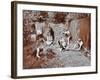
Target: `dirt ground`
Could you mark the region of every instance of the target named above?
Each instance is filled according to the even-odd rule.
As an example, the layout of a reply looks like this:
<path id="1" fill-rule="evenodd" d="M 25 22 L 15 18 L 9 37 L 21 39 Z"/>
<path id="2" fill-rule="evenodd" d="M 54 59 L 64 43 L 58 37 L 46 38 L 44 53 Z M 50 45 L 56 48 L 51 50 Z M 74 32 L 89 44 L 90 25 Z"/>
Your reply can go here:
<path id="1" fill-rule="evenodd" d="M 89 66 L 91 65 L 91 61 L 90 57 L 87 57 L 83 52 L 85 51 L 76 51 L 72 50 L 66 51 L 67 50 L 63 51 L 60 51 L 56 49 L 55 50 L 54 48 L 52 53 L 47 52 L 49 53 L 43 53 L 43 51 L 40 55 L 40 58 L 37 58 L 36 55 L 36 51 L 33 52 L 32 47 L 31 48 L 32 44 L 30 44 L 24 47 L 24 54 L 23 58 L 24 56 L 23 61 L 24 61 L 23 63 L 23 67 L 24 69 L 28 69 L 43 68 L 52 68 L 67 67 L 78 67 L 85 66 Z M 73 45 L 73 43 L 70 44 Z"/>

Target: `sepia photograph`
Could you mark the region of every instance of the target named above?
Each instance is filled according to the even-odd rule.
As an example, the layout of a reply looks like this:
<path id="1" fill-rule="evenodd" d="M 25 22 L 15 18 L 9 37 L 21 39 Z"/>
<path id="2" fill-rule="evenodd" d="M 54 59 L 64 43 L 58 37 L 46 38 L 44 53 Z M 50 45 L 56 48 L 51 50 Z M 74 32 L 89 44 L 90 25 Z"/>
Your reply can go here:
<path id="1" fill-rule="evenodd" d="M 90 66 L 91 64 L 91 25 L 90 26 L 91 20 L 91 14 L 87 13 L 82 13 L 64 12 L 55 12 L 41 11 L 27 10 L 23 10 L 23 51 L 23 67 L 24 69 L 41 68 L 50 68 L 69 67 L 75 67 L 86 66 Z"/>

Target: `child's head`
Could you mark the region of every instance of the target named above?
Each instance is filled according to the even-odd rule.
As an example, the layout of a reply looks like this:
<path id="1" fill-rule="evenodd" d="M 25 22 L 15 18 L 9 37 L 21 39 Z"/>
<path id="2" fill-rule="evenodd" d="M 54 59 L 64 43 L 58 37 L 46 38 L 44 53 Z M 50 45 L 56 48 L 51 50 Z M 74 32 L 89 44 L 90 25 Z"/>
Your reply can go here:
<path id="1" fill-rule="evenodd" d="M 32 24 L 31 27 L 32 30 L 35 30 L 35 24 Z"/>
<path id="2" fill-rule="evenodd" d="M 39 22 L 44 22 L 46 20 L 42 17 L 44 16 L 39 16 L 38 21 Z"/>
<path id="3" fill-rule="evenodd" d="M 79 42 L 82 41 L 80 38 L 78 40 Z"/>

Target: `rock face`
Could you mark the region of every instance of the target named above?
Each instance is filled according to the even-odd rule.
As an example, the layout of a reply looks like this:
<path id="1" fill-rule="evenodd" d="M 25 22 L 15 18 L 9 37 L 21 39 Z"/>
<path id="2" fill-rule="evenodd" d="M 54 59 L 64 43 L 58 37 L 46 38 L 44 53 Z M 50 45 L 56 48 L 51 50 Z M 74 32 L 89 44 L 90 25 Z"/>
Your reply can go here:
<path id="1" fill-rule="evenodd" d="M 79 39 L 77 38 L 81 38 L 84 44 L 84 47 L 88 48 L 90 51 L 90 20 L 89 16 L 86 16 L 90 14 L 76 13 L 72 13 L 68 12 L 64 13 L 56 12 L 43 12 L 29 11 L 25 10 L 23 14 L 24 14 L 24 20 L 27 20 L 24 23 L 23 28 L 24 26 L 23 37 L 24 37 L 23 42 L 24 44 L 23 49 L 24 47 L 23 56 L 23 67 L 24 69 L 41 68 L 50 68 L 67 67 L 73 67 L 90 66 L 91 64 L 91 59 L 88 57 L 84 56 L 84 50 L 76 51 L 78 50 L 73 50 L 73 48 L 76 43 L 75 42 Z M 31 29 L 30 26 L 35 23 L 38 22 L 38 17 L 42 15 L 44 19 L 45 17 L 46 19 L 46 21 L 44 21 L 44 26 L 45 24 L 45 22 L 53 29 L 54 33 L 54 39 L 53 44 L 49 45 L 48 46 L 44 40 L 43 49 L 39 55 L 40 55 L 40 58 L 37 58 L 36 55 L 37 51 L 36 50 L 36 41 L 32 42 L 30 37 L 30 33 Z M 67 30 L 68 29 L 71 33 L 72 39 L 69 46 L 69 50 L 64 50 L 60 51 L 59 49 L 60 47 L 58 43 L 58 42 L 62 37 L 66 39 L 66 38 L 63 33 L 63 32 Z M 48 35 L 45 33 L 43 33 L 43 35 Z"/>
<path id="2" fill-rule="evenodd" d="M 72 39 L 74 42 L 78 40 L 79 36 L 79 20 L 75 19 L 71 21 L 70 24 L 69 31 L 71 32 L 72 38 Z"/>
<path id="3" fill-rule="evenodd" d="M 80 32 L 80 36 L 84 43 L 84 47 L 90 50 L 91 46 L 90 42 L 91 44 L 91 35 L 90 28 L 91 30 L 90 25 L 91 27 L 90 22 L 90 17 L 85 17 L 87 18 L 80 19 L 79 23 L 80 27 L 79 28 Z"/>

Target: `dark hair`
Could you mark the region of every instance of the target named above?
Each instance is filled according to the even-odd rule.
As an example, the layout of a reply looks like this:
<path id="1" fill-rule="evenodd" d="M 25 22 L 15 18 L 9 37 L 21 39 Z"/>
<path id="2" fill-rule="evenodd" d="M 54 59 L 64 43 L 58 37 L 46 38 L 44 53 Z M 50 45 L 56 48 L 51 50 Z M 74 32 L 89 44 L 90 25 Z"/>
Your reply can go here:
<path id="1" fill-rule="evenodd" d="M 33 29 L 35 29 L 35 24 L 32 24 L 31 27 Z"/>
<path id="2" fill-rule="evenodd" d="M 35 24 L 33 24 L 32 23 L 31 28 L 32 32 L 31 30 L 30 34 L 36 34 Z"/>
<path id="3" fill-rule="evenodd" d="M 52 35 L 54 41 L 54 32 L 52 28 L 50 27 L 49 26 L 50 30 L 50 34 Z"/>

